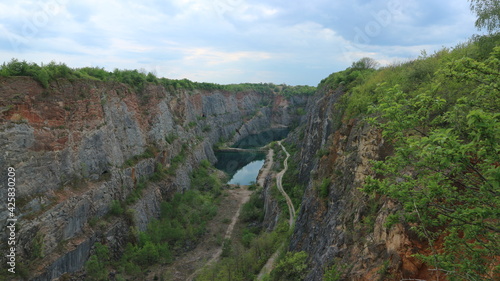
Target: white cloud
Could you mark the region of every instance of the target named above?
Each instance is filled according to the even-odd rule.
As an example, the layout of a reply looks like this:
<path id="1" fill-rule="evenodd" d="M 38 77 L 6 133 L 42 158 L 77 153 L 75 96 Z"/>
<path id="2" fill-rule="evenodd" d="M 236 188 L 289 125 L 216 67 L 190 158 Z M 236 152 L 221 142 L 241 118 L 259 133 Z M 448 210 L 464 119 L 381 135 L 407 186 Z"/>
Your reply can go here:
<path id="1" fill-rule="evenodd" d="M 117 68 L 136 68 L 155 69 L 159 75 L 164 75 L 170 78 L 186 78 L 194 80 L 223 83 L 252 82 L 268 82 L 296 84 L 315 84 L 331 72 L 341 70 L 360 58 L 368 55 L 384 63 L 417 56 L 423 48 L 431 52 L 443 46 L 464 41 L 474 32 L 474 17 L 469 11 L 467 2 L 458 4 L 451 0 L 437 2 L 433 0 L 380 0 L 348 2 L 321 0 L 302 1 L 296 0 L 283 1 L 243 0 L 146 0 L 142 1 L 98 0 L 79 1 L 59 0 L 24 0 L 6 3 L 0 1 L 0 56 L 6 61 L 13 57 L 37 62 L 62 61 L 75 68 L 91 64 L 105 67 L 110 70 Z M 392 11 L 388 5 L 393 2 L 400 4 L 399 9 Z M 385 11 L 390 11 L 390 17 L 384 19 Z M 35 26 L 36 30 L 30 33 L 30 24 Z M 41 17 L 40 13 L 48 15 L 47 19 Z M 58 5 L 47 6 L 47 2 Z"/>

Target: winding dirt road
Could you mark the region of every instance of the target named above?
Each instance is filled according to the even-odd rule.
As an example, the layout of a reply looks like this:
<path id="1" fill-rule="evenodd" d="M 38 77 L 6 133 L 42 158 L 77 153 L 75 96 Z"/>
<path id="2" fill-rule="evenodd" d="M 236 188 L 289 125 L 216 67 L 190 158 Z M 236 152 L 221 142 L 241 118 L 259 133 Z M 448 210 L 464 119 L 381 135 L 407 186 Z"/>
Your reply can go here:
<path id="1" fill-rule="evenodd" d="M 291 200 L 287 193 L 284 190 L 282 184 L 282 180 L 283 176 L 287 170 L 288 168 L 288 159 L 290 155 L 282 144 L 279 140 L 278 143 L 286 154 L 287 155 L 284 161 L 284 169 L 278 173 L 276 178 L 277 184 L 277 186 L 279 190 L 285 198 L 289 209 L 289 216 L 290 214 L 289 223 L 290 227 L 292 227 L 294 223 L 295 213 L 295 209 Z"/>
<path id="2" fill-rule="evenodd" d="M 205 250 L 203 245 L 199 245 L 200 250 L 197 251 L 193 251 L 178 263 L 184 266 L 187 264 L 193 264 L 191 268 L 198 268 L 186 277 L 178 272 L 184 270 L 178 270 L 177 273 L 179 279 L 174 280 L 181 280 L 180 278 L 186 278 L 184 280 L 192 281 L 206 266 L 213 264 L 218 261 L 222 253 L 222 246 L 212 247 L 210 251 Z M 239 218 L 241 208 L 249 199 L 252 193 L 252 192 L 245 188 L 240 188 L 242 189 L 228 190 L 232 198 L 231 202 L 238 202 L 233 206 L 225 205 L 223 212 L 233 214 L 229 225 L 226 230 L 224 238 L 228 239 L 231 238 L 235 225 Z M 266 159 L 265 165 L 260 172 L 257 179 L 257 183 L 263 187 L 265 179 L 270 172 L 273 162 L 274 150 L 269 149 Z M 200 260 L 200 256 L 203 256 L 206 261 Z"/>
<path id="3" fill-rule="evenodd" d="M 283 188 L 282 183 L 283 176 L 286 172 L 288 168 L 288 159 L 290 155 L 280 141 L 277 142 L 282 148 L 282 149 L 287 155 L 284 161 L 284 169 L 277 174 L 276 179 L 278 189 L 285 198 L 289 211 L 289 227 L 292 228 L 295 222 L 295 215 L 296 211 L 290 198 Z M 270 273 L 274 266 L 276 260 L 283 248 L 284 244 L 268 259 L 268 260 L 261 270 L 259 274 L 255 280 L 262 280 L 265 275 Z"/>
<path id="4" fill-rule="evenodd" d="M 244 188 L 228 190 L 229 196 L 223 204 L 226 207 L 221 209 L 219 213 L 209 226 L 206 235 L 202 239 L 206 241 L 200 244 L 193 250 L 178 258 L 173 264 L 163 268 L 160 272 L 156 271 L 151 272 L 150 277 L 152 278 L 155 274 L 162 275 L 161 273 L 169 272 L 169 279 L 174 280 L 193 280 L 205 266 L 215 263 L 220 258 L 222 251 L 222 247 L 216 244 L 213 237 L 220 232 L 223 220 L 231 216 L 231 221 L 227 227 L 225 233 L 224 238 L 230 238 L 233 232 L 235 224 L 237 223 L 242 205 L 248 201 L 252 192 Z M 288 159 L 290 155 L 280 141 L 278 143 L 287 155 L 284 161 L 284 169 L 277 174 L 276 179 L 278 189 L 285 198 L 289 209 L 290 216 L 289 221 L 290 227 L 293 227 L 295 215 L 295 209 L 290 198 L 283 188 L 282 183 L 283 176 L 288 168 Z M 264 181 L 271 169 L 273 161 L 274 150 L 270 149 L 267 156 L 266 165 L 262 170 L 257 180 L 258 184 L 262 186 Z M 278 256 L 284 245 L 282 245 L 271 257 L 262 269 L 256 280 L 261 280 L 263 276 L 271 271 Z"/>

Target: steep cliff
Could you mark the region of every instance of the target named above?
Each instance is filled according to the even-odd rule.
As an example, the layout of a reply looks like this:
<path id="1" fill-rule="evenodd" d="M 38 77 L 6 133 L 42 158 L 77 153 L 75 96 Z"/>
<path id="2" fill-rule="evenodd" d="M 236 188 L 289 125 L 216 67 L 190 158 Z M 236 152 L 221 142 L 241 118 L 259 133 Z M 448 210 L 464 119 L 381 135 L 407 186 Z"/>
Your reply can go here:
<path id="1" fill-rule="evenodd" d="M 493 81 L 498 81 L 499 57 L 498 40 L 496 36 L 478 38 L 451 50 L 446 48 L 430 56 L 421 57 L 413 61 L 376 70 L 368 66 L 363 59 L 345 70 L 332 74 L 319 83 L 317 97 L 309 99 L 307 122 L 288 138 L 300 148 L 300 178 L 307 185 L 289 247 L 299 257 L 308 256 L 307 280 L 473 280 L 498 280 L 500 248 L 498 216 L 500 129 L 499 114 L 499 89 Z M 288 257 L 287 263 L 292 264 L 298 260 Z M 304 268 L 296 265 L 293 270 Z"/>
<path id="2" fill-rule="evenodd" d="M 218 142 L 234 142 L 247 135 L 276 126 L 289 126 L 295 119 L 295 104 L 305 103 L 305 99 L 284 99 L 279 96 L 250 91 L 238 92 L 196 90 L 168 92 L 164 87 L 151 84 L 138 91 L 125 84 L 101 81 L 57 79 L 45 90 L 37 81 L 27 77 L 0 78 L 0 106 L 1 110 L 0 145 L 2 152 L 0 156 L 1 182 L 7 182 L 6 167 L 14 167 L 16 171 L 16 215 L 18 219 L 17 244 L 17 269 L 36 280 L 50 280 L 64 273 L 80 270 L 89 256 L 91 248 L 96 241 L 105 241 L 115 255 L 119 254 L 127 238 L 135 229 L 144 230 L 150 220 L 158 216 L 160 202 L 171 197 L 176 192 L 181 192 L 190 186 L 190 172 L 204 159 L 215 162 L 213 147 Z M 114 202 L 126 202 L 128 211 L 126 218 L 108 216 Z M 5 204 L 0 207 L 0 216 L 7 219 L 8 211 Z M 0 198 L 7 198 L 6 189 L 1 189 Z M 158 172 L 167 173 L 158 180 Z M 146 179 L 154 179 L 144 186 Z"/>
<path id="3" fill-rule="evenodd" d="M 396 204 L 386 198 L 370 197 L 359 190 L 367 175 L 373 175 L 370 161 L 384 159 L 392 150 L 391 146 L 382 139 L 380 131 L 357 119 L 346 120 L 342 113 L 341 100 L 343 92 L 341 88 L 334 90 L 323 90 L 315 98 L 311 98 L 307 108 L 307 124 L 289 137 L 289 141 L 300 147 L 300 177 L 307 186 L 303 198 L 289 247 L 290 252 L 305 251 L 309 257 L 308 275 L 304 280 L 322 280 L 326 271 L 335 272 L 340 280 L 399 280 L 398 278 L 417 278 L 425 266 L 410 256 L 422 246 L 416 237 L 412 237 L 401 223 L 389 228 L 384 226 L 388 216 L 398 208 Z"/>

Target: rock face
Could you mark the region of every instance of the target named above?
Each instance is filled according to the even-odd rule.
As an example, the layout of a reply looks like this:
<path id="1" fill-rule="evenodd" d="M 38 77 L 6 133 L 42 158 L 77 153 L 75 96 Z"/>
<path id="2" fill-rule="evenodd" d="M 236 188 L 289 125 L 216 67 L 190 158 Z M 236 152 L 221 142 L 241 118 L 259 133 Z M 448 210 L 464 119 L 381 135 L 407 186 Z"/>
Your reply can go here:
<path id="1" fill-rule="evenodd" d="M 410 256 L 423 244 L 416 238 L 411 236 L 405 226 L 397 224 L 389 228 L 384 226 L 387 217 L 399 207 L 386 198 L 372 198 L 359 190 L 366 176 L 373 175 L 370 166 L 370 161 L 383 159 L 391 153 L 391 146 L 384 142 L 379 131 L 358 120 L 344 120 L 338 102 L 342 94 L 341 90 L 320 93 L 310 100 L 307 107 L 307 122 L 303 128 L 302 137 L 288 137 L 301 148 L 300 177 L 307 185 L 289 247 L 290 251 L 305 251 L 309 257 L 309 272 L 305 280 L 322 280 L 326 270 L 332 270 L 342 274 L 341 280 L 399 280 L 403 278 L 425 278 L 426 267 Z M 320 193 L 320 185 L 326 185 L 328 190 L 327 195 Z"/>
<path id="2" fill-rule="evenodd" d="M 397 224 L 389 228 L 384 225 L 387 217 L 399 207 L 387 198 L 372 198 L 359 190 L 366 176 L 371 175 L 370 160 L 382 159 L 391 153 L 391 146 L 384 142 L 379 131 L 358 120 L 346 120 L 339 105 L 342 91 L 321 91 L 314 97 L 297 96 L 287 99 L 280 96 L 263 94 L 252 91 L 235 93 L 197 90 L 169 92 L 160 86 L 150 85 L 141 90 L 135 90 L 124 84 L 83 80 L 56 80 L 46 90 L 30 77 L 0 78 L 0 182 L 7 182 L 7 166 L 16 168 L 16 204 L 15 215 L 19 219 L 16 240 L 18 267 L 29 265 L 30 280 L 50 280 L 82 269 L 96 242 L 106 243 L 114 256 L 118 257 L 134 229 L 144 230 L 151 219 L 159 216 L 161 202 L 190 187 L 190 173 L 203 160 L 216 161 L 212 147 L 219 142 L 235 142 L 246 136 L 274 127 L 302 124 L 289 138 L 300 150 L 293 160 L 299 162 L 299 178 L 306 187 L 289 247 L 291 251 L 308 252 L 309 272 L 305 280 L 322 280 L 327 269 L 340 272 L 343 280 L 375 280 L 426 279 L 427 267 L 413 258 L 412 254 L 425 248 L 425 244 L 412 235 L 407 226 Z M 277 203 L 270 194 L 273 180 L 271 173 L 265 180 L 263 196 L 266 210 L 264 226 L 267 230 L 274 229 L 280 212 Z M 115 202 L 127 202 L 124 215 L 112 216 Z M 144 182 L 163 170 L 169 171 L 167 176 L 155 181 Z M 0 218 L 8 218 L 6 204 L 0 204 Z M 306 105 L 307 116 L 299 116 L 297 107 Z M 7 198 L 7 189 L 1 188 L 0 198 Z M 6 241 L 6 232 L 2 232 L 2 241 Z M 0 250 L 5 251 L 3 242 Z"/>
<path id="3" fill-rule="evenodd" d="M 16 168 L 16 214 L 18 218 L 17 257 L 20 265 L 24 261 L 34 261 L 30 270 L 35 280 L 50 280 L 65 273 L 80 270 L 89 256 L 93 244 L 99 241 L 106 242 L 118 254 L 132 226 L 144 230 L 150 219 L 158 216 L 161 201 L 190 187 L 190 172 L 203 160 L 216 161 L 212 147 L 219 141 L 236 141 L 245 136 L 276 126 L 287 126 L 296 120 L 293 109 L 296 104 L 305 103 L 305 99 L 288 100 L 255 92 L 230 93 L 221 91 L 212 92 L 197 90 L 169 93 L 163 87 L 151 85 L 137 92 L 124 84 L 83 80 L 70 81 L 63 79 L 53 82 L 48 89 L 43 89 L 36 81 L 26 77 L 0 78 L 0 152 L 1 182 L 7 182 L 7 166 Z M 127 201 L 126 219 L 108 215 L 115 201 Z M 144 188 L 142 182 L 163 168 L 173 170 L 165 179 L 150 183 Z M 7 218 L 8 212 L 4 203 L 0 208 L 0 218 Z M 7 198 L 6 189 L 1 188 L 0 198 Z"/>

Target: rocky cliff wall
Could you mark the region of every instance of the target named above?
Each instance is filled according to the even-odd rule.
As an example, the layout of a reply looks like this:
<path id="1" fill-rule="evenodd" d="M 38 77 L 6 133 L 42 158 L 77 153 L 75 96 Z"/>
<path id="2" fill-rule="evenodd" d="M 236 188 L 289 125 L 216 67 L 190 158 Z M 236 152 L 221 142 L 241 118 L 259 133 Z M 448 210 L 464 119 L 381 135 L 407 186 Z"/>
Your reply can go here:
<path id="1" fill-rule="evenodd" d="M 348 120 L 343 119 L 340 101 L 342 89 L 319 94 L 311 99 L 307 107 L 308 116 L 301 133 L 292 134 L 289 140 L 301 147 L 300 156 L 300 178 L 307 184 L 289 247 L 290 251 L 305 251 L 309 257 L 309 272 L 305 280 L 323 280 L 324 273 L 329 270 L 340 273 L 341 280 L 399 280 L 403 278 L 425 278 L 426 267 L 411 256 L 417 250 L 421 251 L 422 243 L 408 231 L 408 227 L 398 224 L 388 228 L 384 226 L 387 217 L 399 207 L 386 198 L 376 198 L 368 196 L 359 190 L 367 175 L 374 175 L 369 161 L 383 159 L 391 153 L 391 146 L 383 140 L 379 131 L 356 119 Z M 320 189 L 322 185 L 326 187 L 326 191 Z"/>
<path id="2" fill-rule="evenodd" d="M 113 254 L 118 255 L 132 229 L 144 230 L 150 219 L 158 216 L 160 202 L 190 187 L 190 172 L 203 160 L 216 161 L 212 147 L 219 141 L 235 141 L 247 135 L 275 126 L 288 126 L 294 119 L 294 102 L 255 92 L 230 93 L 219 91 L 181 91 L 170 93 L 160 86 L 150 85 L 141 90 L 135 90 L 124 84 L 83 80 L 70 81 L 65 79 L 55 81 L 45 90 L 33 79 L 25 77 L 11 78 L 0 78 L 0 149 L 1 182 L 6 182 L 7 166 L 16 168 L 16 214 L 18 218 L 17 257 L 19 266 L 27 266 L 35 280 L 50 280 L 66 272 L 73 272 L 82 268 L 95 242 L 102 241 L 110 246 Z M 126 219 L 108 215 L 114 201 L 128 201 Z M 144 180 L 150 178 L 161 168 L 171 169 L 169 175 L 160 181 L 150 182 L 141 190 Z M 4 203 L 0 208 L 0 218 L 7 218 L 8 212 Z M 0 198 L 6 198 L 6 189 L 0 189 Z"/>

